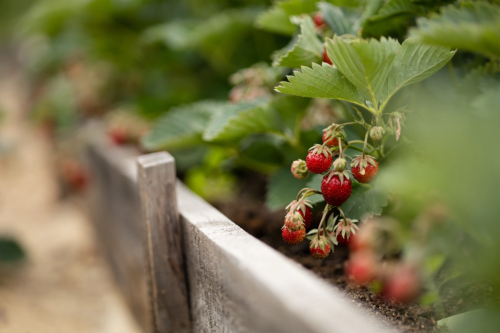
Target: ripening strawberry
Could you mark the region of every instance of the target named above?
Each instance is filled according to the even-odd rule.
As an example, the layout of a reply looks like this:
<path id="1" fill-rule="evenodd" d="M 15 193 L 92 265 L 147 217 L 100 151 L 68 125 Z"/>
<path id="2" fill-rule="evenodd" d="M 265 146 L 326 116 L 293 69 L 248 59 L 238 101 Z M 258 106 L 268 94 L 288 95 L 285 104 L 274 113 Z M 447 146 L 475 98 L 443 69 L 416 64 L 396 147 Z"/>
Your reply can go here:
<path id="1" fill-rule="evenodd" d="M 413 267 L 405 265 L 397 268 L 397 270 L 389 277 L 385 283 L 382 294 L 386 298 L 395 301 L 405 303 L 409 303 L 416 299 L 420 291 L 420 281 L 417 270 Z"/>
<path id="2" fill-rule="evenodd" d="M 305 226 L 303 216 L 297 211 L 291 211 L 286 214 L 285 219 L 284 226 L 288 228 L 293 231 Z"/>
<path id="3" fill-rule="evenodd" d="M 299 204 L 295 199 L 287 208 L 290 212 L 295 211 L 299 213 L 302 217 L 306 230 L 310 225 L 312 221 L 312 204 L 310 201 L 306 200 L 301 200 Z"/>
<path id="4" fill-rule="evenodd" d="M 306 158 L 306 164 L 309 171 L 316 174 L 321 174 L 327 172 L 330 168 L 333 162 L 333 158 L 331 153 L 327 146 L 320 145 L 316 145 L 311 148 L 309 153 Z"/>
<path id="5" fill-rule="evenodd" d="M 294 177 L 301 180 L 307 178 L 309 175 L 309 171 L 307 168 L 306 162 L 300 159 L 293 162 L 291 167 L 291 171 Z"/>
<path id="6" fill-rule="evenodd" d="M 327 51 L 325 47 L 323 54 L 323 62 L 328 63 L 328 64 L 333 66 L 333 63 L 329 57 L 327 53 Z"/>
<path id="7" fill-rule="evenodd" d="M 375 279 L 377 273 L 376 260 L 374 254 L 370 251 L 362 251 L 356 252 L 350 256 L 350 258 L 346 266 L 346 274 L 349 278 L 349 279 L 358 284 L 365 284 L 369 283 Z"/>
<path id="8" fill-rule="evenodd" d="M 286 226 L 282 226 L 282 237 L 285 242 L 290 245 L 295 245 L 299 244 L 304 240 L 306 233 L 305 227 L 303 226 L 300 228 L 296 230 L 292 230 Z"/>
<path id="9" fill-rule="evenodd" d="M 340 206 L 350 197 L 352 189 L 351 184 L 347 171 L 341 172 L 334 171 L 324 176 L 321 185 L 321 191 L 324 198 L 327 203 L 332 206 Z"/>
<path id="10" fill-rule="evenodd" d="M 322 139 L 324 144 L 330 147 L 338 146 L 339 144 L 338 139 L 338 135 L 343 135 L 341 136 L 345 137 L 345 133 L 340 126 L 336 124 L 333 124 L 323 130 L 323 135 Z"/>
<path id="11" fill-rule="evenodd" d="M 331 246 L 328 240 L 322 235 L 318 236 L 320 237 L 316 237 L 311 241 L 310 246 L 310 251 L 313 257 L 320 259 L 324 259 L 324 258 L 328 257 L 329 254 L 331 250 Z"/>
<path id="12" fill-rule="evenodd" d="M 313 18 L 316 28 L 321 29 L 325 28 L 326 27 L 326 23 L 324 20 L 323 15 L 319 12 L 317 12 L 314 16 Z"/>
<path id="13" fill-rule="evenodd" d="M 370 183 L 378 172 L 378 164 L 373 157 L 369 156 L 370 155 L 365 155 L 365 157 L 361 156 L 357 156 L 351 163 L 351 171 L 354 178 L 361 183 Z"/>

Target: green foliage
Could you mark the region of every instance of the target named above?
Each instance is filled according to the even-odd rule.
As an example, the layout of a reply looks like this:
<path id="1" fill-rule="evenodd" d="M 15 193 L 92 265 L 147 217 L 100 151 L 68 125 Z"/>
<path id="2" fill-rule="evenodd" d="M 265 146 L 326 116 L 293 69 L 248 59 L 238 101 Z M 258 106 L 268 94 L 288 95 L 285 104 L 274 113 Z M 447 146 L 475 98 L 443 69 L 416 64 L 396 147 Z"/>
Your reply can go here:
<path id="1" fill-rule="evenodd" d="M 459 8 L 452 6 L 445 7 L 439 15 L 434 15 L 429 18 L 422 18 L 418 20 L 418 27 L 411 30 L 411 35 L 415 37 L 419 42 L 436 45 L 441 45 L 479 53 L 496 59 L 500 59 L 500 36 L 498 32 L 500 31 L 500 7 L 483 2 L 475 2 L 473 3 L 465 3 Z"/>
<path id="2" fill-rule="evenodd" d="M 336 68 L 325 64 L 321 67 L 313 64 L 312 69 L 302 67 L 302 73 L 295 72 L 295 77 L 288 77 L 289 82 L 281 82 L 281 86 L 277 87 L 277 91 L 293 95 L 317 98 L 329 98 L 345 100 L 363 107 L 375 114 L 381 113 L 392 96 L 403 87 L 424 80 L 441 68 L 453 57 L 454 53 L 443 47 L 436 47 L 413 43 L 410 39 L 400 45 L 397 41 L 390 39 L 363 41 L 365 40 L 347 41 L 335 36 L 333 40 L 327 40 L 327 51 L 329 56 Z"/>
<path id="3" fill-rule="evenodd" d="M 357 35 L 359 27 L 360 19 L 360 15 L 359 10 L 355 9 L 342 7 L 338 7 L 326 2 L 322 2 L 317 5 L 323 16 L 323 18 L 327 23 L 334 33 L 340 36 L 346 34 Z"/>
<path id="4" fill-rule="evenodd" d="M 272 66 L 284 66 L 293 68 L 297 68 L 303 65 L 309 66 L 312 63 L 317 63 L 321 61 L 324 48 L 320 40 L 318 39 L 315 26 L 312 19 L 308 16 L 296 20 L 300 25 L 300 29 L 301 33 L 298 37 L 298 42 L 293 47 L 293 49 L 278 57 L 277 56 Z M 278 51 L 278 54 L 285 53 L 282 51 Z"/>

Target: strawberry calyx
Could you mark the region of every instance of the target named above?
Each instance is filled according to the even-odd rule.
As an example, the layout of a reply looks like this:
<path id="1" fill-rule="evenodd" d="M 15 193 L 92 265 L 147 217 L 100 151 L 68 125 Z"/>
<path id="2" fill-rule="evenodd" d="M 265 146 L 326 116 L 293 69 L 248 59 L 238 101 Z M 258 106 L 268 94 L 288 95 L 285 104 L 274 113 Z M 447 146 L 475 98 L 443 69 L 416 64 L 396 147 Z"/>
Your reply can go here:
<path id="1" fill-rule="evenodd" d="M 351 163 L 351 167 L 354 168 L 359 168 L 359 174 L 364 175 L 366 171 L 365 169 L 367 168 L 368 164 L 378 168 L 378 166 L 375 160 L 375 158 L 369 155 L 361 156 L 363 155 L 358 155 Z"/>
<path id="2" fill-rule="evenodd" d="M 343 239 L 348 240 L 351 234 L 351 232 L 354 236 L 356 232 L 360 228 L 354 223 L 358 222 L 358 220 L 352 219 L 346 218 L 348 219 L 340 219 L 336 226 L 334 228 L 335 233 L 337 237 L 341 234 Z"/>
<path id="3" fill-rule="evenodd" d="M 327 179 L 328 183 L 334 176 L 338 176 L 339 179 L 341 183 L 341 185 L 343 185 L 344 179 L 350 180 L 350 177 L 348 172 L 345 170 L 343 171 L 332 171 L 328 174 Z"/>
<path id="4" fill-rule="evenodd" d="M 345 139 L 346 135 L 346 134 L 341 125 L 336 124 L 332 124 L 323 130 L 324 134 L 323 135 L 323 140 L 325 144 L 331 147 L 334 146 L 338 146 L 338 142 L 339 138 L 341 140 Z"/>
<path id="5" fill-rule="evenodd" d="M 303 216 L 297 211 L 286 213 L 284 226 L 289 228 L 290 230 L 294 231 L 299 229 L 305 226 Z"/>
<path id="6" fill-rule="evenodd" d="M 333 155 L 326 145 L 322 145 L 316 144 L 308 150 L 314 154 L 318 154 L 319 155 L 321 154 L 326 158 Z"/>

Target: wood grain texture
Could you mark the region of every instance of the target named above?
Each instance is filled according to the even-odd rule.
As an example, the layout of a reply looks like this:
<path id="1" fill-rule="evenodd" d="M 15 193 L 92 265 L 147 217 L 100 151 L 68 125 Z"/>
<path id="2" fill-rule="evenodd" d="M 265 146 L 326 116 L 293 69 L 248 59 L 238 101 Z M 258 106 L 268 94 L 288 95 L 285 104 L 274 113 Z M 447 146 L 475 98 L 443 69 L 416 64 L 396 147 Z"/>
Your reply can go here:
<path id="1" fill-rule="evenodd" d="M 184 233 L 194 332 L 233 332 L 334 333 L 354 333 L 387 332 L 386 327 L 366 312 L 352 306 L 346 296 L 299 265 L 248 234 L 203 200 L 195 195 L 182 184 L 178 184 L 178 198 Z"/>
<path id="2" fill-rule="evenodd" d="M 191 326 L 189 312 L 189 304 L 182 243 L 182 231 L 177 207 L 175 162 L 172 156 L 164 152 L 145 155 L 138 158 L 138 181 L 141 200 L 142 218 L 144 230 L 146 234 L 147 259 L 149 271 L 151 306 L 153 314 L 154 331 L 164 333 L 170 332 L 181 333 L 191 331 Z"/>
<path id="3" fill-rule="evenodd" d="M 90 186 L 85 194 L 86 205 L 97 234 L 99 245 L 111 267 L 115 278 L 133 315 L 144 331 L 148 331 L 150 322 L 147 296 L 145 256 L 142 241 L 142 230 L 140 222 L 140 206 L 136 180 L 136 160 L 138 153 L 136 149 L 119 147 L 111 144 L 103 134 L 104 132 L 101 127 L 93 125 L 88 127 L 84 142 L 84 159 L 90 174 Z"/>

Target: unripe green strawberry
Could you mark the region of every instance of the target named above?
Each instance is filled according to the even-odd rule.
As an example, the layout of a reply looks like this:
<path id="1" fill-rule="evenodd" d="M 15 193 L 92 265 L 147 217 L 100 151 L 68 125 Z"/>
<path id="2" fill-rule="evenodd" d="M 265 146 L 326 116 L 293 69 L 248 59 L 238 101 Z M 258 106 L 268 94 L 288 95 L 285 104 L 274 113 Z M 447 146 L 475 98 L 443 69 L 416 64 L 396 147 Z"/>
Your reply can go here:
<path id="1" fill-rule="evenodd" d="M 321 191 L 324 198 L 327 203 L 332 206 L 340 206 L 350 197 L 352 189 L 351 181 L 349 180 L 349 176 L 346 171 L 339 173 L 341 172 L 334 171 L 324 176 L 322 182 L 321 187 Z"/>
<path id="2" fill-rule="evenodd" d="M 364 157 L 360 155 L 353 160 L 351 164 L 351 171 L 353 176 L 358 182 L 363 183 L 370 183 L 378 172 L 378 164 L 374 158 L 368 155 Z"/>
<path id="3" fill-rule="evenodd" d="M 324 258 L 328 257 L 331 251 L 331 246 L 328 240 L 322 235 L 318 236 L 320 237 L 316 237 L 311 241 L 310 246 L 310 251 L 313 257 L 320 259 L 324 259 Z"/>
<path id="4" fill-rule="evenodd" d="M 288 227 L 284 226 L 282 228 L 282 237 L 285 242 L 290 245 L 295 245 L 299 244 L 304 240 L 306 233 L 306 231 L 304 227 L 302 227 L 297 230 L 291 231 Z"/>
<path id="5" fill-rule="evenodd" d="M 379 126 L 374 126 L 370 131 L 370 138 L 375 141 L 377 141 L 382 140 L 382 139 L 385 135 L 385 131 L 383 127 Z"/>
<path id="6" fill-rule="evenodd" d="M 307 165 L 305 161 L 299 159 L 293 162 L 291 167 L 291 171 L 294 177 L 298 179 L 304 179 L 308 177 L 309 175 L 309 170 L 307 169 Z"/>
<path id="7" fill-rule="evenodd" d="M 333 164 L 335 170 L 339 172 L 343 172 L 346 168 L 347 164 L 347 161 L 343 158 L 337 158 Z"/>
<path id="8" fill-rule="evenodd" d="M 317 145 L 311 148 L 309 154 L 307 155 L 306 162 L 308 170 L 313 173 L 317 174 L 321 174 L 327 172 L 330 168 L 333 162 L 333 158 L 331 153 L 327 146 Z"/>

